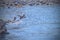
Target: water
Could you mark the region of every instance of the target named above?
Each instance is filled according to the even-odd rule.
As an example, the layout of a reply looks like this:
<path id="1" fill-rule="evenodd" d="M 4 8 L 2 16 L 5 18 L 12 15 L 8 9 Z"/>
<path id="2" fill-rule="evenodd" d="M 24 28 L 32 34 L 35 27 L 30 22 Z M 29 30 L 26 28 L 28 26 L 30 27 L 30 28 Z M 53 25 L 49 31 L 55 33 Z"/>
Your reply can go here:
<path id="1" fill-rule="evenodd" d="M 4 34 L 5 37 L 0 38 L 0 40 L 60 40 L 60 14 L 59 9 L 60 11 L 60 6 L 25 6 L 21 8 L 19 8 L 11 7 L 10 9 L 6 8 L 5 7 L 3 11 L 5 12 L 2 12 L 2 8 L 0 14 L 1 16 L 0 17 L 3 18 L 5 19 L 3 20 L 9 20 L 7 19 L 13 20 L 13 17 L 20 14 L 20 12 L 26 13 L 25 14 L 26 16 L 27 17 L 22 20 L 21 21 L 23 22 L 19 23 L 17 21 L 17 24 L 13 23 L 10 23 L 7 25 L 6 26 L 8 30 L 8 32 L 11 34 L 5 35 Z M 17 18 L 19 21 L 18 17 Z M 1 15 L 1 13 L 2 13 L 2 14 Z"/>

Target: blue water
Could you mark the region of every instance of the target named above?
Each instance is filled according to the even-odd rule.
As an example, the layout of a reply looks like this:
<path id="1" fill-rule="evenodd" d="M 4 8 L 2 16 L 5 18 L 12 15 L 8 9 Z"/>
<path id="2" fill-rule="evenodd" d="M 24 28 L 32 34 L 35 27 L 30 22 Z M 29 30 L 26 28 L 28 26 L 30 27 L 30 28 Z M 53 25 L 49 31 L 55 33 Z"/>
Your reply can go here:
<path id="1" fill-rule="evenodd" d="M 26 18 L 24 18 L 20 24 L 12 24 L 11 22 L 10 24 L 7 25 L 6 26 L 8 30 L 8 31 L 10 34 L 9 35 L 5 35 L 5 37 L 3 39 L 1 38 L 1 40 L 60 40 L 60 12 L 59 11 L 60 11 L 60 6 L 25 6 L 20 8 L 12 7 L 9 10 L 7 7 L 2 9 L 2 8 L 0 14 L 1 15 L 0 18 L 3 18 L 4 20 L 8 20 L 8 19 L 13 20 L 13 17 L 18 15 L 22 12 L 26 15 Z M 13 28 L 17 28 L 17 29 L 13 29 Z M 2 10 L 4 11 L 2 12 Z M 17 18 L 19 20 L 18 17 Z M 4 10 L 3 9 L 4 9 Z M 2 13 L 2 14 L 1 13 Z"/>

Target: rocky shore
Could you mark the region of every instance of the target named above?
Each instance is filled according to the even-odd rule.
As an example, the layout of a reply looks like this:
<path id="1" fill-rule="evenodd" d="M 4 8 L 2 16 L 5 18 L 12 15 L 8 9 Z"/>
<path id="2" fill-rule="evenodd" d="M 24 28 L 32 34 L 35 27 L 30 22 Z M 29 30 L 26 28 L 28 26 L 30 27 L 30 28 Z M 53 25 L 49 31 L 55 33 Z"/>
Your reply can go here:
<path id="1" fill-rule="evenodd" d="M 0 34 L 3 34 L 7 32 L 7 28 L 5 27 L 6 23 L 1 19 L 0 20 Z"/>
<path id="2" fill-rule="evenodd" d="M 18 21 L 16 16 L 15 18 L 15 15 L 13 20 L 8 20 L 6 21 L 2 19 L 0 19 L 0 34 L 8 34 L 7 30 L 6 25 L 9 25 L 6 23 L 16 23 L 17 24 L 21 22 L 22 21 L 20 20 L 25 18 L 25 14 L 21 13 L 21 15 L 17 15 L 19 19 Z"/>
<path id="3" fill-rule="evenodd" d="M 7 6 L 8 7 L 12 6 L 21 7 L 25 5 L 31 5 L 29 6 L 38 5 L 44 5 L 42 4 L 47 5 L 51 5 L 60 4 L 60 0 L 16 0 L 18 1 L 14 0 L 0 0 L 0 7 L 3 6 Z"/>

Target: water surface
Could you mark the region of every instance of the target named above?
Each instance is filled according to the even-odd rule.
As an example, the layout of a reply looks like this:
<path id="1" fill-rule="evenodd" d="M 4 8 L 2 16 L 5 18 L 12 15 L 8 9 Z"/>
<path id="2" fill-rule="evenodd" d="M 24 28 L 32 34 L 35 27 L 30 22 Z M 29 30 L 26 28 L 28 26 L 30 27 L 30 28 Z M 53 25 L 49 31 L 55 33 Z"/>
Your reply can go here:
<path id="1" fill-rule="evenodd" d="M 21 20 L 22 22 L 18 24 L 9 23 L 8 25 L 5 26 L 7 27 L 8 31 L 10 34 L 7 35 L 4 35 L 5 37 L 3 37 L 2 38 L 0 37 L 0 40 L 60 40 L 60 31 L 59 30 L 60 30 L 60 13 L 59 10 L 60 10 L 60 6 L 25 6 L 20 8 L 15 8 L 15 7 L 12 7 L 9 9 L 7 7 L 2 9 L 1 7 L 0 15 L 1 15 L 0 18 L 3 18 L 4 20 L 8 20 L 8 19 L 13 20 L 13 17 L 20 14 L 21 11 L 22 12 L 25 13 L 26 16 L 26 18 L 24 18 L 23 20 Z M 17 18 L 19 20 L 18 17 Z M 16 29 L 14 29 L 15 27 Z M 5 9 L 3 10 L 3 9 Z M 2 12 L 3 11 L 3 12 Z"/>

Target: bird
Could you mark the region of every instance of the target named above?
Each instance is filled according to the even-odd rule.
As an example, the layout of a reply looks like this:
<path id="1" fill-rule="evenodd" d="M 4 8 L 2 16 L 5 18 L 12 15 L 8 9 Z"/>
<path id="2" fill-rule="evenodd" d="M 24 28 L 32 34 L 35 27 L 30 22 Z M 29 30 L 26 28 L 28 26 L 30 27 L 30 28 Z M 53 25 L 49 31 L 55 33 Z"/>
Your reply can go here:
<path id="1" fill-rule="evenodd" d="M 13 21 L 17 20 L 16 19 L 16 17 L 14 17 Z"/>
<path id="2" fill-rule="evenodd" d="M 23 16 L 19 15 L 18 15 L 20 18 L 21 19 L 25 18 L 25 14 L 21 15 Z"/>

